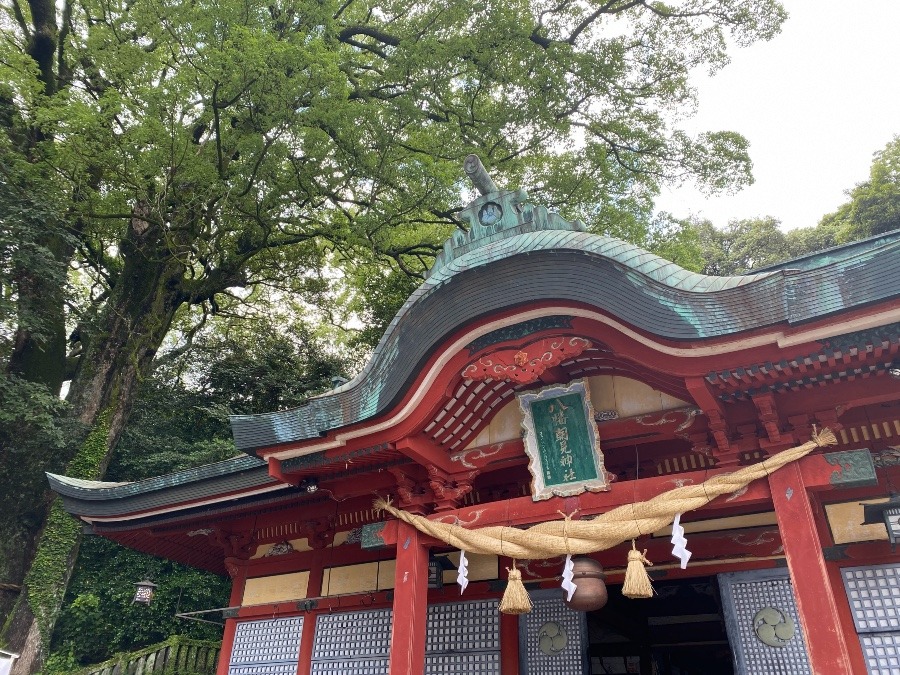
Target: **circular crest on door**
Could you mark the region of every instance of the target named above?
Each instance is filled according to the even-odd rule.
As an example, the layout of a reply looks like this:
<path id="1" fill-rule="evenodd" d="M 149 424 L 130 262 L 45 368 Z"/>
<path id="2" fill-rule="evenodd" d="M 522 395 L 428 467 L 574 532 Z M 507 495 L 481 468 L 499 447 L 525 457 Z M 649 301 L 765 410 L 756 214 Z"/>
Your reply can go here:
<path id="1" fill-rule="evenodd" d="M 542 625 L 538 633 L 539 647 L 542 653 L 549 656 L 553 656 L 558 654 L 564 650 L 567 644 L 567 635 L 564 629 L 559 623 L 551 621 Z"/>
<path id="2" fill-rule="evenodd" d="M 767 607 L 757 612 L 753 621 L 754 630 L 758 638 L 765 644 L 772 647 L 783 647 L 794 637 L 796 630 L 794 621 L 777 608 Z"/>

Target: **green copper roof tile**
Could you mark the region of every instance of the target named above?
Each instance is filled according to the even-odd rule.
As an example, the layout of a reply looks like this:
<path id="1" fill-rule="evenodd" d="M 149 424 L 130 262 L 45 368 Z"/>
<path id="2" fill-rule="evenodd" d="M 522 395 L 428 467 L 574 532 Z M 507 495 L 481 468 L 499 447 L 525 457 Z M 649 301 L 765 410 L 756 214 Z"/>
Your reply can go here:
<path id="1" fill-rule="evenodd" d="M 402 397 L 412 376 L 448 335 L 482 316 L 537 302 L 587 302 L 652 334 L 676 341 L 720 337 L 779 323 L 796 324 L 816 317 L 900 295 L 900 244 L 894 242 L 860 251 L 849 246 L 845 260 L 831 252 L 832 262 L 799 273 L 782 270 L 727 277 L 712 277 L 693 273 L 619 240 L 573 230 L 556 232 L 512 230 L 482 249 L 474 247 L 447 262 L 428 277 L 395 318 L 362 374 L 336 392 L 317 399 L 298 411 L 232 419 L 237 447 L 249 449 L 284 441 L 286 432 L 274 434 L 276 417 L 290 418 L 293 441 L 316 437 L 324 430 L 314 420 L 333 420 L 333 428 L 357 423 L 381 413 Z"/>
<path id="2" fill-rule="evenodd" d="M 124 498 L 152 491 L 157 491 L 210 479 L 214 479 L 231 474 L 262 469 L 268 476 L 266 463 L 258 458 L 246 455 L 239 456 L 219 462 L 140 481 L 116 483 L 89 481 L 47 473 L 52 487 L 61 494 L 88 499 Z"/>

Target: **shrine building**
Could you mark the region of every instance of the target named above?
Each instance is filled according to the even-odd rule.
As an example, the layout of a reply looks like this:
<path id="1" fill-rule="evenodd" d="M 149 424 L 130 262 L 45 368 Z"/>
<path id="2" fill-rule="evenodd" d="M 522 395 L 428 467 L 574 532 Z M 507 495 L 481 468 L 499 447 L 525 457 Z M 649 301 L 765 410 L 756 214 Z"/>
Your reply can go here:
<path id="1" fill-rule="evenodd" d="M 900 556 L 892 547 L 900 528 L 900 313 L 900 230 L 739 276 L 715 277 L 694 273 L 626 242 L 600 235 L 531 203 L 523 190 L 499 190 L 474 157 L 465 166 L 480 195 L 460 214 L 468 229 L 455 231 L 421 285 L 397 314 L 360 375 L 296 409 L 231 418 L 239 458 L 133 483 L 91 482 L 49 475 L 67 510 L 97 536 L 233 579 L 218 675 L 586 675 L 595 673 L 888 675 L 900 673 Z M 517 588 L 520 574 L 533 609 L 516 615 L 498 611 L 505 590 Z M 626 570 L 652 580 L 652 597 L 624 597 Z M 596 608 L 581 612 L 567 606 L 568 581 Z M 708 504 L 678 512 L 684 487 Z M 603 566 L 607 596 L 590 572 L 591 560 Z M 740 481 L 751 470 L 762 476 L 722 492 L 723 481 Z M 804 455 L 788 460 L 780 452 L 796 448 Z M 564 573 L 571 553 L 575 576 Z"/>

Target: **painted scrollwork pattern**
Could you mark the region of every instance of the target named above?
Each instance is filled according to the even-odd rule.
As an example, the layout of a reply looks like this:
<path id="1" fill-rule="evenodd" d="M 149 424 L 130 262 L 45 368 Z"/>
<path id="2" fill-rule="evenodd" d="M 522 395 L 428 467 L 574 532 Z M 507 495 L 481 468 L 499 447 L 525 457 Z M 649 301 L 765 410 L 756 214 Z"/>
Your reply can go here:
<path id="1" fill-rule="evenodd" d="M 511 349 L 498 351 L 482 357 L 466 366 L 461 373 L 464 378 L 472 380 L 490 380 L 510 381 L 522 384 L 528 384 L 537 381 L 546 370 L 558 365 L 567 359 L 576 357 L 592 346 L 592 342 L 580 337 L 557 337 L 543 339 L 516 350 Z"/>

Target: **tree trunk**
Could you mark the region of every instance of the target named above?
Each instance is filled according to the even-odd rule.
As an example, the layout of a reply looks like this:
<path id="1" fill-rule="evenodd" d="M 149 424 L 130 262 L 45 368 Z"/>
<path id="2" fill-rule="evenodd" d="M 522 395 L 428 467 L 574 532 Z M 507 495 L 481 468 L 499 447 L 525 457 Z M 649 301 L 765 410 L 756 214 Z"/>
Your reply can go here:
<path id="1" fill-rule="evenodd" d="M 18 327 L 15 334 L 12 353 L 8 365 L 8 372 L 29 381 L 43 384 L 57 396 L 60 392 L 65 373 L 66 341 L 62 286 L 56 279 L 30 271 L 23 271 L 19 276 L 16 288 L 18 299 Z M 58 261 L 64 270 L 67 259 Z"/>
<path id="2" fill-rule="evenodd" d="M 184 268 L 167 247 L 162 227 L 142 219 L 144 205 L 136 209 L 127 234 L 121 244 L 124 268 L 99 319 L 82 332 L 83 354 L 71 386 L 69 398 L 72 416 L 92 432 L 64 470 L 67 475 L 91 479 L 102 478 L 127 421 L 138 385 L 149 372 L 155 355 L 167 333 L 177 309 L 187 299 L 181 290 Z M 80 543 L 80 525 L 62 511 L 60 501 L 56 500 L 50 509 L 19 600 L 1 635 L 12 650 L 22 654 L 12 672 L 16 675 L 38 672 L 41 667 L 65 593 Z"/>

